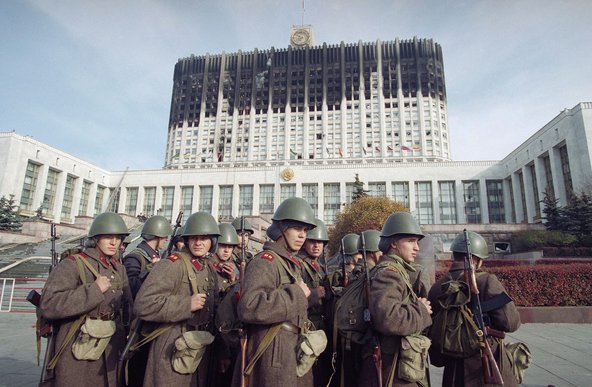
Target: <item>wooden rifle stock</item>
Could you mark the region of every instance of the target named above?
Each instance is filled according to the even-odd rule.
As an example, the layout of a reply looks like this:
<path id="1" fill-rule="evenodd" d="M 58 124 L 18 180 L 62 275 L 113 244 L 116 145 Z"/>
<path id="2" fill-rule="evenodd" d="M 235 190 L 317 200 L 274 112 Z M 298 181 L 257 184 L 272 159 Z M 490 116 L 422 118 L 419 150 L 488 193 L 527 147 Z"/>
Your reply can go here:
<path id="1" fill-rule="evenodd" d="M 362 248 L 362 257 L 364 266 L 365 278 L 365 288 L 367 299 L 367 303 L 366 308 L 364 311 L 364 320 L 367 324 L 371 325 L 371 317 L 369 309 L 369 306 L 371 302 L 370 291 L 371 280 L 367 260 L 366 248 L 364 232 L 360 233 L 360 237 Z M 377 337 L 374 337 L 373 358 L 374 363 L 377 375 L 377 381 L 378 387 L 383 387 L 382 374 L 382 367 L 381 350 L 379 342 Z"/>
<path id="2" fill-rule="evenodd" d="M 249 381 L 249 376 L 244 373 L 247 365 L 247 352 L 248 338 L 247 331 L 243 325 L 239 330 L 239 335 L 240 351 L 241 355 L 240 360 L 240 387 L 248 387 Z M 246 264 L 245 243 L 244 239 L 245 227 L 245 221 L 244 216 L 241 216 L 241 257 L 239 265 L 239 276 L 240 290 L 242 293 L 244 282 L 244 277 L 246 269 Z"/>
<path id="3" fill-rule="evenodd" d="M 469 285 L 471 293 L 471 307 L 475 321 L 479 329 L 477 333 L 481 342 L 481 357 L 484 382 L 487 384 L 492 384 L 503 385 L 503 378 L 488 341 L 488 337 L 487 328 L 484 323 L 479 296 L 479 290 L 476 283 L 475 270 L 473 262 L 468 231 L 463 230 L 467 252 L 465 258 L 464 272 L 465 278 Z"/>

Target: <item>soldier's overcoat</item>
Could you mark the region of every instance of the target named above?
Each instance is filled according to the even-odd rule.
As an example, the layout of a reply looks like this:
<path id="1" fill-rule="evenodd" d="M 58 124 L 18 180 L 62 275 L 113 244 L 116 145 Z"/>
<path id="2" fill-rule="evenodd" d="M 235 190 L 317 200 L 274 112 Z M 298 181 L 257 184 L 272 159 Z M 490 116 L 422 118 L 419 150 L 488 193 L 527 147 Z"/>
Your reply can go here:
<path id="1" fill-rule="evenodd" d="M 421 332 L 432 324 L 431 317 L 425 306 L 413 298 L 404 278 L 399 270 L 388 267 L 381 270 L 377 270 L 372 279 L 369 295 L 370 299 L 369 306 L 373 326 L 378 335 L 381 347 L 382 365 L 382 379 L 385 386 L 393 363 L 395 375 L 393 386 L 414 386 L 419 384 L 404 381 L 397 378 L 397 358 L 401 337 Z M 363 362 L 360 383 L 367 386 L 377 386 L 377 376 L 370 350 L 366 352 Z M 384 262 L 396 262 L 406 270 L 407 275 L 414 270 L 412 266 L 396 255 L 383 255 L 379 260 L 378 265 Z"/>
<path id="2" fill-rule="evenodd" d="M 125 328 L 122 322 L 124 308 L 131 306 L 131 295 L 127 280 L 125 268 L 117 258 L 104 257 L 97 248 L 89 248 L 78 255 L 85 260 L 101 274 L 110 278 L 111 286 L 104 294 L 95 282 L 95 278 L 90 270 L 84 265 L 86 283 L 82 282 L 75 256 L 69 256 L 61 261 L 51 272 L 42 293 L 40 308 L 44 317 L 53 320 L 58 329 L 55 341 L 55 348 L 59 349 L 72 323 L 80 316 L 87 313 L 90 318 L 98 318 L 116 321 L 116 330 L 101 358 L 95 361 L 81 361 L 74 358 L 71 348 L 72 343 L 68 344 L 59 359 L 55 368 L 55 378 L 52 385 L 65 387 L 76 386 L 104 386 L 115 387 L 117 383 L 117 369 L 119 353 L 126 344 Z"/>
<path id="3" fill-rule="evenodd" d="M 174 341 L 181 336 L 183 326 L 188 330 L 207 330 L 214 334 L 215 332 L 213 321 L 215 308 L 218 302 L 218 287 L 214 270 L 206 259 L 198 259 L 191 255 L 185 247 L 182 251 L 174 253 L 166 259 L 159 261 L 154 267 L 142 285 L 134 303 L 134 313 L 140 319 L 153 323 L 174 323 L 174 326 L 155 339 L 151 344 L 144 380 L 144 386 L 196 386 L 205 387 L 214 370 L 210 360 L 211 346 L 207 349 L 196 373 L 188 375 L 180 374 L 173 370 L 171 360 L 175 346 Z M 181 257 L 182 253 L 191 260 L 193 270 L 196 276 L 199 293 L 206 293 L 207 297 L 204 307 L 196 312 L 191 312 L 191 300 L 192 290 L 187 271 Z"/>
<path id="4" fill-rule="evenodd" d="M 285 249 L 280 243 L 272 242 L 266 242 L 262 250 L 247 266 L 237 310 L 239 318 L 248 325 L 248 346 L 247 359 L 251 359 L 269 328 L 274 324 L 286 322 L 296 326 L 302 327 L 307 320 L 308 301 L 303 291 L 285 271 L 277 260 L 282 258 L 293 273 L 300 273 L 300 264 L 299 259 Z M 256 364 L 249 380 L 251 386 L 265 387 L 290 386 L 310 386 L 311 378 L 298 378 L 296 374 L 296 348 L 299 334 L 281 328 L 278 334 Z M 233 385 L 239 385 L 240 379 L 240 370 L 237 363 Z M 271 255 L 270 250 L 276 253 Z"/>
<path id="5" fill-rule="evenodd" d="M 479 354 L 467 359 L 456 360 L 431 351 L 430 358 L 432 364 L 440 367 L 445 366 L 442 386 L 484 386 L 481 359 Z M 489 326 L 498 330 L 506 332 L 514 332 L 520 327 L 520 316 L 513 301 L 499 308 L 488 313 L 489 319 Z M 476 278 L 477 286 L 480 292 L 479 299 L 484 301 L 505 292 L 505 289 L 495 275 L 481 271 L 476 271 Z M 438 298 L 442 293 L 441 284 L 451 279 L 458 280 L 464 273 L 464 263 L 460 261 L 454 261 L 450 269 L 449 273 L 435 283 L 430 290 L 428 298 L 431 302 L 434 315 L 441 308 L 438 302 Z M 504 382 L 504 386 L 516 386 L 517 382 L 512 372 L 510 361 L 505 350 L 500 352 L 498 340 L 490 340 L 490 344 L 497 360 Z"/>

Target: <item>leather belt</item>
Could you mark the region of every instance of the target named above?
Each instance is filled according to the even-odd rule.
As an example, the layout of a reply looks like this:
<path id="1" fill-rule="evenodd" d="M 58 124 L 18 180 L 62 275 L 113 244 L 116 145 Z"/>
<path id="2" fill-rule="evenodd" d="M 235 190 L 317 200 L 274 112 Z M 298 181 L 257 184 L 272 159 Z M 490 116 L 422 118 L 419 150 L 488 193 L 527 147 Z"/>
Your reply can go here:
<path id="1" fill-rule="evenodd" d="M 296 325 L 289 322 L 285 322 L 281 324 L 281 329 L 291 332 L 295 334 L 300 334 L 300 328 Z"/>

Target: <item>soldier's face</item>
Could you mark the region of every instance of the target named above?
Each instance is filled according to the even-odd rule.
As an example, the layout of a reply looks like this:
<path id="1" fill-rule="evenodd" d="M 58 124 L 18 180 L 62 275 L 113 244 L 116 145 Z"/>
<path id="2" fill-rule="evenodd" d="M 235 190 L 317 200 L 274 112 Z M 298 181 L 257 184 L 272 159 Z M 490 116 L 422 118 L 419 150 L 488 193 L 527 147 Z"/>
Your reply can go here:
<path id="1" fill-rule="evenodd" d="M 217 254 L 220 260 L 224 261 L 225 262 L 227 261 L 231 258 L 234 246 L 232 245 L 222 244 L 218 244 Z"/>
<path id="2" fill-rule="evenodd" d="M 395 254 L 402 258 L 409 263 L 414 262 L 419 251 L 419 244 L 418 246 L 419 239 L 418 237 L 410 236 L 408 237 L 403 237 L 391 243 L 391 248 Z"/>
<path id="3" fill-rule="evenodd" d="M 280 239 L 285 238 L 285 241 L 290 250 L 297 251 L 301 249 L 305 242 L 308 228 L 303 226 L 298 226 L 294 227 L 290 227 L 286 229 Z"/>
<path id="4" fill-rule="evenodd" d="M 169 239 L 168 237 L 159 237 L 158 240 L 157 250 L 163 249 L 166 245 Z"/>
<path id="5" fill-rule="evenodd" d="M 212 245 L 211 240 L 209 236 L 188 236 L 188 242 L 189 244 L 188 249 L 190 250 L 191 254 L 197 257 L 202 257 L 206 255 L 209 251 Z"/>
<path id="6" fill-rule="evenodd" d="M 239 238 L 241 244 L 240 247 L 246 247 L 248 243 L 250 237 L 250 233 L 245 231 L 246 232 L 240 233 L 238 234 Z"/>
<path id="7" fill-rule="evenodd" d="M 122 240 L 120 235 L 99 235 L 96 241 L 96 248 L 105 256 L 111 257 L 117 253 Z"/>
<path id="8" fill-rule="evenodd" d="M 322 241 L 314 240 L 307 239 L 304 244 L 304 248 L 307 254 L 312 258 L 316 259 L 320 257 L 323 251 L 324 244 Z"/>

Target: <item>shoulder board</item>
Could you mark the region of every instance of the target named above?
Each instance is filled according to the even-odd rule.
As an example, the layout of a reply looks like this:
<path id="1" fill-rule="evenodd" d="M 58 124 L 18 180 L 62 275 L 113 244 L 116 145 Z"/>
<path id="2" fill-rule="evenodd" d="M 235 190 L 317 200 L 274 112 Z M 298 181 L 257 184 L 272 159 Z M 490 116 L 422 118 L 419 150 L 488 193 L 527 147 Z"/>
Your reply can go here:
<path id="1" fill-rule="evenodd" d="M 268 252 L 261 254 L 261 256 L 260 257 L 267 260 L 271 262 L 273 262 L 274 258 L 274 256 L 270 253 L 266 253 Z"/>
<path id="2" fill-rule="evenodd" d="M 88 255 L 81 251 L 75 254 L 69 255 L 69 256 L 65 258 L 72 261 L 75 261 L 77 257 L 80 257 L 86 259 L 88 258 Z"/>
<path id="3" fill-rule="evenodd" d="M 180 259 L 180 256 L 179 256 L 175 254 L 172 254 L 168 256 L 167 259 L 173 262 L 174 262 Z"/>

